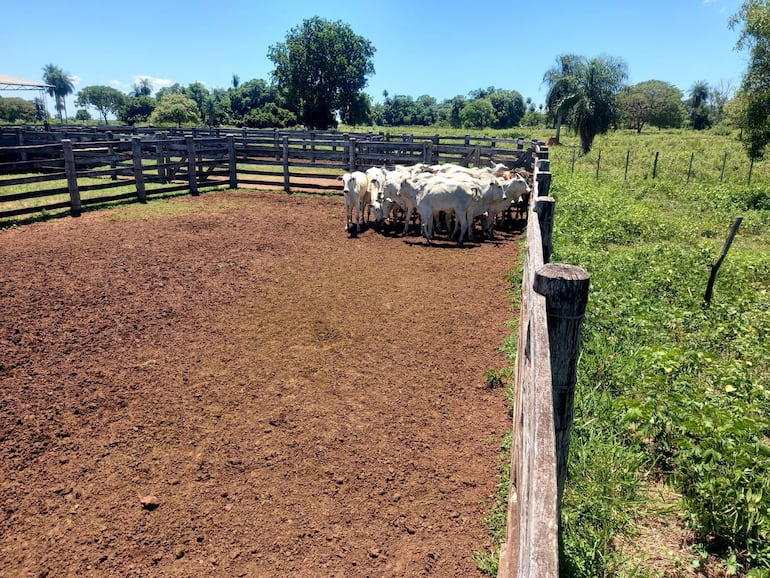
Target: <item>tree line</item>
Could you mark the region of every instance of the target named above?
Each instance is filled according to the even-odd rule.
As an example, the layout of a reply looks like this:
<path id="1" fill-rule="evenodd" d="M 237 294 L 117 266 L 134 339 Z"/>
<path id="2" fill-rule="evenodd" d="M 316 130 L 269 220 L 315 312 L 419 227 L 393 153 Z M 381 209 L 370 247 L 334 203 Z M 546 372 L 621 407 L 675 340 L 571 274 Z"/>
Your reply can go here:
<path id="1" fill-rule="evenodd" d="M 223 125 L 257 128 L 282 128 L 300 125 L 313 129 L 335 128 L 340 123 L 362 126 L 428 126 L 477 129 L 552 126 L 558 143 L 563 124 L 579 136 L 581 150 L 588 153 L 596 135 L 621 126 L 641 132 L 645 127 L 705 129 L 726 122 L 743 130 L 745 146 L 750 158 L 760 158 L 770 138 L 770 13 L 770 0 L 745 0 L 740 11 L 728 22 L 731 27 L 743 25 L 738 46 L 751 48 L 750 66 L 735 96 L 730 85 L 711 86 L 705 81 L 696 82 L 685 96 L 678 87 L 656 79 L 627 86 L 628 71 L 625 62 L 612 56 L 589 58 L 575 54 L 558 55 L 555 65 L 544 73 L 542 81 L 547 88 L 546 102 L 538 106 L 514 89 L 482 88 L 440 102 L 429 95 L 412 96 L 383 92 L 383 103 L 374 103 L 364 90 L 368 76 L 374 73 L 374 46 L 341 21 L 332 22 L 314 16 L 288 32 L 284 41 L 269 47 L 267 57 L 275 64 L 269 80 L 252 79 L 242 83 L 235 73 L 230 87 L 209 89 L 197 81 L 187 86 L 176 84 L 155 90 L 149 78 L 139 79 L 127 94 L 109 86 L 87 86 L 77 92 L 75 121 L 91 120 L 93 110 L 106 124 L 111 116 L 123 123 Z M 65 98 L 74 93 L 73 77 L 54 64 L 43 67 L 43 80 L 49 87 L 60 122 L 68 121 Z M 0 121 L 23 122 L 47 120 L 43 102 L 0 97 Z"/>

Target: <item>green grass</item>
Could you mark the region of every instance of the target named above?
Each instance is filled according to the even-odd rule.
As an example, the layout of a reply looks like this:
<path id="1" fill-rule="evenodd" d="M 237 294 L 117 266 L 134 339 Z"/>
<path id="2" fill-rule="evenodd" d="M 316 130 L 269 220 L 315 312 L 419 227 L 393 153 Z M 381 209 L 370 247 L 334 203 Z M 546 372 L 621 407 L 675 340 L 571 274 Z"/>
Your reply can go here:
<path id="1" fill-rule="evenodd" d="M 762 187 L 742 184 L 686 184 L 669 179 L 638 181 L 633 188 L 621 187 L 616 179 L 596 180 L 595 175 L 571 174 L 571 167 L 554 161 L 552 195 L 558 200 L 554 226 L 554 260 L 576 264 L 591 272 L 591 293 L 583 330 L 575 424 L 563 516 L 563 564 L 570 576 L 609 576 L 616 560 L 611 537 L 618 532 L 633 534 L 634 520 L 646 478 L 660 477 L 683 494 L 682 507 L 703 551 L 722 559 L 739 575 L 760 575 L 770 567 L 770 318 L 770 213 Z M 703 308 L 703 295 L 710 271 L 735 216 L 743 215 L 744 221 L 719 274 L 711 307 Z M 723 143 L 704 134 L 699 144 L 711 156 Z M 661 149 L 671 145 L 661 140 Z"/>

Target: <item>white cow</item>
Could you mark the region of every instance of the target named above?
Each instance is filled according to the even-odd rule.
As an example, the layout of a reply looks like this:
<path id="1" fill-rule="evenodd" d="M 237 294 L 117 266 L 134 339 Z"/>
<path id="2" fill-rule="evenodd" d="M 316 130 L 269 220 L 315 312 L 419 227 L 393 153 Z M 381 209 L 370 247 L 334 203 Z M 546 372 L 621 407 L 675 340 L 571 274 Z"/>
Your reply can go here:
<path id="1" fill-rule="evenodd" d="M 520 201 L 524 195 L 530 193 L 531 189 L 525 178 L 518 174 L 513 172 L 507 174 L 510 178 L 501 183 L 505 189 L 506 193 L 506 199 L 492 201 L 485 215 L 482 215 L 482 230 L 484 235 L 491 238 L 493 237 L 493 228 L 500 213 L 504 213 L 512 204 Z"/>
<path id="2" fill-rule="evenodd" d="M 459 228 L 458 245 L 462 245 L 466 234 L 468 206 L 474 199 L 478 199 L 481 194 L 482 184 L 464 179 L 455 179 L 438 176 L 433 176 L 426 178 L 411 178 L 403 181 L 400 192 L 402 196 L 415 196 L 417 200 L 417 210 L 420 216 L 423 236 L 429 244 L 433 235 L 434 217 L 442 211 L 447 213 L 454 212 Z"/>
<path id="3" fill-rule="evenodd" d="M 411 167 L 397 166 L 392 170 L 385 170 L 382 175 L 375 176 L 375 185 L 379 191 L 382 199 L 379 209 L 381 213 L 377 218 L 383 220 L 391 215 L 392 210 L 397 206 L 406 213 L 405 226 L 402 234 L 406 234 L 409 228 L 412 216 L 416 210 L 416 195 L 406 194 L 401 194 L 401 186 L 403 181 L 411 177 L 415 171 Z M 375 214 L 377 217 L 377 208 L 375 208 Z"/>
<path id="4" fill-rule="evenodd" d="M 343 194 L 345 203 L 346 217 L 346 223 L 345 230 L 354 235 L 361 230 L 363 222 L 364 212 L 367 205 L 368 181 L 366 174 L 359 171 L 355 171 L 352 173 L 346 172 L 339 178 L 343 183 Z M 355 221 L 352 219 L 355 211 Z"/>

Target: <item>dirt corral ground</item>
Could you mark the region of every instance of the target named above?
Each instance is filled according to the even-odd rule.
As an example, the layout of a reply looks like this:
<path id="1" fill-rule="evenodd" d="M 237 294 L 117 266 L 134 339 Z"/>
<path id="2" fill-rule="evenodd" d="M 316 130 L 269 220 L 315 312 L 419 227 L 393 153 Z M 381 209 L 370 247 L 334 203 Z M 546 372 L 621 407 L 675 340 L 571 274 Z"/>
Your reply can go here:
<path id="1" fill-rule="evenodd" d="M 342 199 L 249 191 L 215 193 L 98 212 L 0 231 L 0 576 L 410 576 L 479 576 L 471 555 L 489 545 L 483 520 L 495 488 L 500 437 L 510 428 L 502 389 L 486 389 L 482 372 L 508 365 L 500 346 L 510 330 L 505 321 L 514 318 L 506 275 L 517 262 L 516 236 L 456 248 L 450 243 L 426 247 L 419 237 L 393 238 L 368 230 L 353 240 L 345 235 Z"/>

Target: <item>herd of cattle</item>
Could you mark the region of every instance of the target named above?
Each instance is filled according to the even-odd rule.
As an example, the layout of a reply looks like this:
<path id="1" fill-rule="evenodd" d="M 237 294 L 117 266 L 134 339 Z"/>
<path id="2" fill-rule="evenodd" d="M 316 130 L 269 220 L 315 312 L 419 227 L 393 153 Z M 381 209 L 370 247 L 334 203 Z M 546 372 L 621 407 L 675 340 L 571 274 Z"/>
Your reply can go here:
<path id="1" fill-rule="evenodd" d="M 456 238 L 460 246 L 466 238 L 473 242 L 475 222 L 480 221 L 483 236 L 491 237 L 497 219 L 524 198 L 528 198 L 530 187 L 527 174 L 509 170 L 505 165 L 499 163 L 489 167 L 470 168 L 450 163 L 435 165 L 419 164 L 411 166 L 396 166 L 392 169 L 372 167 L 364 171 L 346 172 L 341 177 L 346 215 L 346 231 L 353 237 L 369 222 L 373 211 L 376 227 L 403 221 L 403 235 L 409 231 L 413 216 L 419 217 L 422 234 L 429 244 L 433 238 L 435 222 L 443 217 L 446 221 L 449 238 Z"/>

